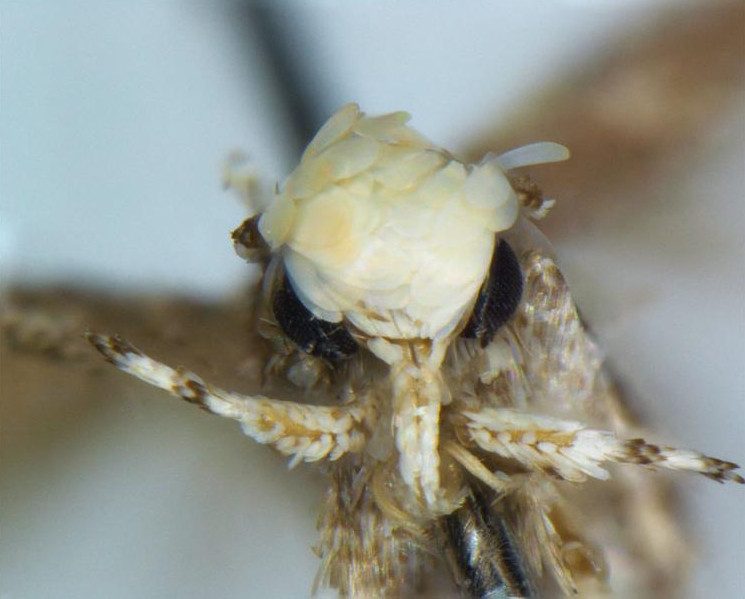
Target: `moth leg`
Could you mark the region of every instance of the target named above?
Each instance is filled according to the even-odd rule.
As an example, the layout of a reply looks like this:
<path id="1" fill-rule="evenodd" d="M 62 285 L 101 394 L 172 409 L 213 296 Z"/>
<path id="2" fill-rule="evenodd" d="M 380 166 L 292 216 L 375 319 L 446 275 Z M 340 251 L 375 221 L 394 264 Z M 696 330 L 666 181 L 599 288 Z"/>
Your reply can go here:
<path id="1" fill-rule="evenodd" d="M 407 596 L 425 560 L 421 547 L 427 542 L 423 532 L 400 524 L 392 519 L 379 507 L 373 490 L 372 473 L 369 467 L 358 463 L 346 463 L 332 466 L 331 481 L 322 515 L 319 520 L 320 541 L 316 552 L 322 560 L 313 587 L 314 596 L 322 589 L 332 588 L 337 590 L 340 597 L 351 599 L 362 597 L 398 597 Z"/>
<path id="2" fill-rule="evenodd" d="M 607 431 L 585 428 L 581 423 L 527 414 L 515 410 L 485 407 L 479 411 L 464 412 L 465 424 L 461 424 L 463 434 L 483 450 L 518 462 L 529 469 L 552 473 L 566 480 L 580 482 L 589 477 L 601 479 L 609 479 L 609 473 L 600 466 L 604 463 L 611 462 L 643 465 L 653 469 L 666 469 L 698 473 L 719 482 L 731 481 L 742 484 L 745 480 L 735 472 L 739 465 L 707 456 L 698 452 L 651 444 L 641 439 L 624 440 Z"/>
<path id="3" fill-rule="evenodd" d="M 121 337 L 87 333 L 87 339 L 107 360 L 121 370 L 219 416 L 230 418 L 239 422 L 245 434 L 260 443 L 272 445 L 283 454 L 292 456 L 291 467 L 302 461 L 312 462 L 324 459 L 335 460 L 346 453 L 360 451 L 365 441 L 367 410 L 359 403 L 336 407 L 314 406 L 271 399 L 261 396 L 247 396 L 222 390 L 205 382 L 197 375 L 182 368 L 175 369 L 152 359 Z"/>
<path id="4" fill-rule="evenodd" d="M 442 450 L 453 458 L 467 471 L 473 476 L 479 479 L 493 490 L 499 494 L 503 494 L 515 489 L 522 481 L 517 482 L 519 475 L 507 478 L 503 478 L 498 475 L 487 468 L 476 456 L 461 445 L 452 441 L 448 441 L 443 444 Z"/>

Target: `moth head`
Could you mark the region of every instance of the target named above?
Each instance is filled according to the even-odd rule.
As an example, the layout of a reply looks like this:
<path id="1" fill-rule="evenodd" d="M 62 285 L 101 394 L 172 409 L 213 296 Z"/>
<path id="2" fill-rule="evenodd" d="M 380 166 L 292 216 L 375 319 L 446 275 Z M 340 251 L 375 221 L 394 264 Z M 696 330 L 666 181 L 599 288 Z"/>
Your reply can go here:
<path id="1" fill-rule="evenodd" d="M 489 157 L 476 166 L 461 162 L 408 126 L 409 115 L 403 111 L 376 117 L 367 116 L 353 103 L 342 108 L 324 125 L 306 149 L 299 164 L 260 213 L 233 233 L 236 244 L 245 254 L 262 247 L 282 261 L 286 284 L 311 316 L 324 324 L 342 324 L 375 351 L 377 339 L 400 344 L 413 340 L 445 340 L 467 325 L 469 312 L 477 305 L 490 274 L 500 234 L 514 226 L 521 208 L 500 158 Z M 511 168 L 527 161 L 515 152 L 504 155 Z"/>

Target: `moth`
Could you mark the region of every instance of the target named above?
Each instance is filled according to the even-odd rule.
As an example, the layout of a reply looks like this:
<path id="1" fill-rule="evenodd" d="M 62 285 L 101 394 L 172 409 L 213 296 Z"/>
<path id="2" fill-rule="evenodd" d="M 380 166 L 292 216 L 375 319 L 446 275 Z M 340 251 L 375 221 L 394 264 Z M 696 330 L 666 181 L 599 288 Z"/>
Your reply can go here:
<path id="1" fill-rule="evenodd" d="M 514 172 L 523 166 L 566 160 L 568 149 L 545 141 L 466 165 L 407 125 L 407 112 L 368 116 L 352 103 L 333 115 L 307 147 L 298 166 L 271 198 L 257 198 L 253 214 L 231 234 L 238 254 L 263 268 L 258 324 L 274 351 L 265 373 L 326 398 L 323 405 L 225 391 L 187 370 L 160 363 L 120 337 L 88 333 L 93 346 L 118 368 L 212 413 L 238 421 L 248 436 L 289 456 L 291 464 L 319 461 L 330 483 L 319 525 L 319 571 L 313 589 L 332 588 L 344 597 L 401 597 L 413 591 L 424 568 L 448 567 L 463 597 L 663 596 L 675 592 L 686 564 L 680 550 L 681 532 L 666 506 L 665 485 L 648 470 L 673 470 L 697 473 L 720 482 L 745 482 L 731 462 L 643 440 L 603 362 L 600 351 L 583 324 L 561 272 L 531 222 L 544 217 L 553 204 L 534 183 Z"/>

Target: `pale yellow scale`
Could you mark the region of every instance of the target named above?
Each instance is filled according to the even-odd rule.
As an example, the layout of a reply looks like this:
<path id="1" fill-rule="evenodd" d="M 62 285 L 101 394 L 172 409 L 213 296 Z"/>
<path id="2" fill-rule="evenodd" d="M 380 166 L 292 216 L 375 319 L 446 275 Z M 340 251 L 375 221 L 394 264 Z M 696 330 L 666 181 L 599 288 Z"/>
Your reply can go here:
<path id="1" fill-rule="evenodd" d="M 260 231 L 274 251 L 281 251 L 294 287 L 310 311 L 326 321 L 346 320 L 368 337 L 436 339 L 447 335 L 461 320 L 483 281 L 492 255 L 496 233 L 512 226 L 518 215 L 518 200 L 507 178 L 495 160 L 477 166 L 465 165 L 406 126 L 409 115 L 401 112 L 379 117 L 366 117 L 355 104 L 346 105 L 330 119 L 305 152 L 298 168 L 292 173 L 261 217 Z"/>

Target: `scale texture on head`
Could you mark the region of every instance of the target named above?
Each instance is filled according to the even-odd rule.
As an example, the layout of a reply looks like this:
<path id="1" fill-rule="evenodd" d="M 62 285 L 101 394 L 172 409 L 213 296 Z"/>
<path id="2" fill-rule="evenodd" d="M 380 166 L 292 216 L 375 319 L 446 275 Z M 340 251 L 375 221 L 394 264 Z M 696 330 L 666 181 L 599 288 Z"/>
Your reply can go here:
<path id="1" fill-rule="evenodd" d="M 288 178 L 262 216 L 258 228 L 273 251 L 281 252 L 293 287 L 303 303 L 316 316 L 331 323 L 345 319 L 367 336 L 397 339 L 442 337 L 459 323 L 486 277 L 495 242 L 495 233 L 511 228 L 519 213 L 517 197 L 496 159 L 477 165 L 465 165 L 406 125 L 409 115 L 403 111 L 372 118 L 361 112 L 356 104 L 349 104 L 332 116 L 307 148 L 298 167 Z"/>

